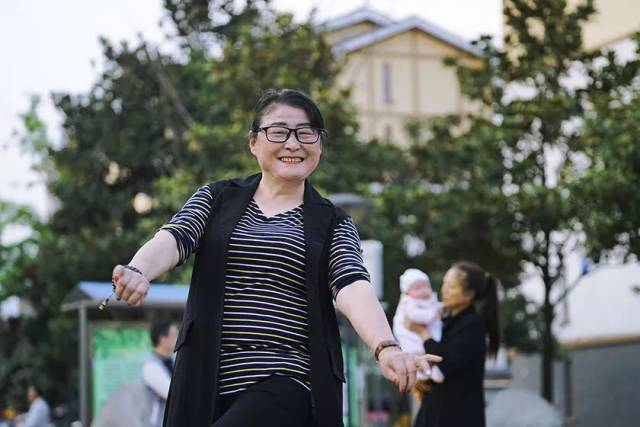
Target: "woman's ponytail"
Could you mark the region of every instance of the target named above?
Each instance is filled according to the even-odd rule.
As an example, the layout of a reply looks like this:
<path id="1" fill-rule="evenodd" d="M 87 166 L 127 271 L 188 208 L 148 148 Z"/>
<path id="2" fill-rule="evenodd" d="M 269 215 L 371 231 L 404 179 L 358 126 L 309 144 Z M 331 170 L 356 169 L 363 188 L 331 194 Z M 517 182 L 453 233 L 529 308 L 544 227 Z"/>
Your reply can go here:
<path id="1" fill-rule="evenodd" d="M 498 310 L 498 289 L 499 281 L 490 274 L 485 272 L 480 266 L 474 263 L 466 261 L 460 261 L 451 266 L 461 271 L 465 276 L 463 282 L 466 289 L 474 292 L 474 301 L 478 306 L 478 310 L 484 319 L 487 334 L 489 338 L 489 353 L 494 356 L 499 349 L 501 337 L 500 332 Z"/>
<path id="2" fill-rule="evenodd" d="M 489 339 L 489 352 L 492 356 L 496 355 L 500 345 L 500 333 L 498 309 L 498 293 L 497 289 L 500 282 L 494 277 L 487 273 L 486 278 L 486 282 L 484 302 L 482 312 L 485 322 Z"/>

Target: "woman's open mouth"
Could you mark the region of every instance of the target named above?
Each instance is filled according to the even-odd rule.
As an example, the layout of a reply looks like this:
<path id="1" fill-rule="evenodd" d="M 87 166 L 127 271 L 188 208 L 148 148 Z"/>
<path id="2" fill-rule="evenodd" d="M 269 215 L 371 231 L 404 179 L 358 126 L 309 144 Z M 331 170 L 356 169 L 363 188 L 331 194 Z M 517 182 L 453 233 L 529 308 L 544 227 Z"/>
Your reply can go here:
<path id="1" fill-rule="evenodd" d="M 279 160 L 287 164 L 296 164 L 301 163 L 304 159 L 300 157 L 279 157 Z"/>

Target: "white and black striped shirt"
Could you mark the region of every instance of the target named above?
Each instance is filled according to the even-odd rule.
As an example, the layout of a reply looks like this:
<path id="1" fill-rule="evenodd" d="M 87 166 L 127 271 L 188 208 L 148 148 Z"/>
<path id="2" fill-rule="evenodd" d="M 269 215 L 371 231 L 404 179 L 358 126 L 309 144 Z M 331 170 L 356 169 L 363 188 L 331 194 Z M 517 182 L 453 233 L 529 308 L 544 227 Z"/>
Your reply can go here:
<path id="1" fill-rule="evenodd" d="M 232 395 L 273 374 L 288 376 L 309 387 L 310 360 L 308 347 L 306 287 L 305 282 L 305 248 L 302 205 L 270 217 L 265 216 L 253 199 L 230 236 L 227 258 L 220 360 L 219 391 L 220 395 Z M 343 287 L 360 279 L 369 280 L 369 275 L 363 265 L 359 235 L 351 219 L 347 218 L 336 226 L 330 248 L 328 283 L 333 296 Z M 181 264 L 197 249 L 210 215 L 214 197 L 208 186 L 203 186 L 192 196 L 181 210 L 162 228 L 172 233 L 177 240 Z"/>

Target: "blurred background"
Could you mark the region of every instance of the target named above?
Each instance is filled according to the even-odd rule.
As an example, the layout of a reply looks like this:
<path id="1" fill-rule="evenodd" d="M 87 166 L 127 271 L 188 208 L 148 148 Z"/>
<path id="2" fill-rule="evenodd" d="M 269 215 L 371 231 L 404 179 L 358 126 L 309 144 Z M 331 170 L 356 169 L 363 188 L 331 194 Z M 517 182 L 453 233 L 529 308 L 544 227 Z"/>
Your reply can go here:
<path id="1" fill-rule="evenodd" d="M 153 319 L 180 320 L 190 268 L 178 268 L 159 280 L 172 286 L 156 287 L 144 309 L 97 311 L 97 305 L 109 292 L 112 265 L 125 261 L 203 183 L 257 172 L 245 140 L 255 102 L 264 88 L 295 87 L 308 93 L 321 105 L 331 137 L 312 183 L 352 213 L 364 241 L 365 257 L 379 296 L 391 317 L 399 298 L 398 277 L 408 266 L 426 270 L 437 288 L 448 265 L 459 259 L 474 260 L 501 280 L 502 351 L 486 367 L 487 425 L 632 426 L 640 416 L 637 395 L 640 378 L 640 191 L 640 56 L 639 51 L 640 3 L 633 0 L 544 0 L 384 1 L 170 0 L 41 2 L 30 0 L 0 2 L 0 426 L 28 408 L 26 385 L 36 381 L 50 405 L 56 426 L 97 424 L 112 392 L 137 379 L 143 358 L 151 349 L 146 328 Z M 341 325 L 348 378 L 345 390 L 344 421 L 347 426 L 408 426 L 408 396 L 401 396 L 380 378 L 372 357 L 345 322 Z"/>

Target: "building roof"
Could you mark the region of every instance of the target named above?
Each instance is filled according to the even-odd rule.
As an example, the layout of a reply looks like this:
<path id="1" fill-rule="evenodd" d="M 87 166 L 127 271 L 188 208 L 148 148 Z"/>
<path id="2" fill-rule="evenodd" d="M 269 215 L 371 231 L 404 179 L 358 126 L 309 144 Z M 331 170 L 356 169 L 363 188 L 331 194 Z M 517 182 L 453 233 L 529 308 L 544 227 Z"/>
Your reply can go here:
<path id="1" fill-rule="evenodd" d="M 344 54 L 358 50 L 410 30 L 419 30 L 444 42 L 468 53 L 475 56 L 482 56 L 482 51 L 464 39 L 428 21 L 416 16 L 413 16 L 398 22 L 393 22 L 387 25 L 372 31 L 343 41 L 335 45 L 333 49 L 336 54 Z"/>
<path id="2" fill-rule="evenodd" d="M 321 25 L 322 29 L 333 31 L 352 26 L 366 22 L 370 22 L 380 27 L 392 25 L 395 21 L 385 15 L 366 7 L 362 7 L 327 21 Z"/>
<path id="3" fill-rule="evenodd" d="M 63 311 L 76 310 L 82 308 L 97 308 L 103 300 L 111 295 L 112 290 L 112 286 L 111 282 L 90 282 L 82 281 L 65 298 L 61 307 Z M 186 302 L 188 294 L 189 286 L 182 284 L 159 284 L 153 283 L 143 304 L 147 308 L 183 308 Z M 111 297 L 109 302 L 108 309 L 117 309 L 128 308 L 128 305 L 122 301 L 116 301 L 114 297 Z"/>

